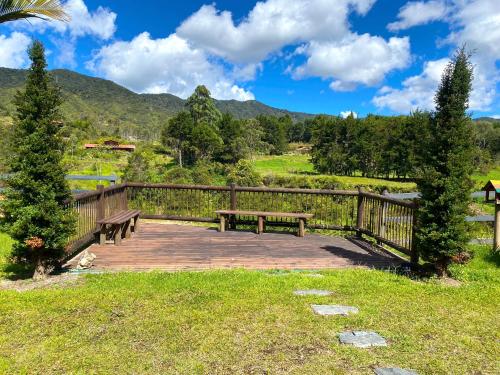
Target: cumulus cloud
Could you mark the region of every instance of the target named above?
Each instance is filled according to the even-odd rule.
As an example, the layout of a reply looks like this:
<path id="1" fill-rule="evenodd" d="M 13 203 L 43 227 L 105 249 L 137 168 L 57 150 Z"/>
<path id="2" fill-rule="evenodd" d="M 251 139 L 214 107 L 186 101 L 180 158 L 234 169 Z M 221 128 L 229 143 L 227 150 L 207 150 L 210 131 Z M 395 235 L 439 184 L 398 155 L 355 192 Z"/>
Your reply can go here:
<path id="1" fill-rule="evenodd" d="M 368 11 L 376 0 L 270 0 L 263 2 L 258 2 L 242 22 L 235 24 L 232 13 L 228 11 L 218 11 L 214 5 L 205 5 L 181 24 L 177 31 L 178 35 L 189 40 L 213 54 L 237 63 L 257 63 L 265 59 L 271 53 L 279 50 L 285 46 L 303 41 L 318 40 L 329 40 L 341 38 L 349 32 L 348 15 L 352 10 L 362 15 Z"/>
<path id="2" fill-rule="evenodd" d="M 186 40 L 174 34 L 165 38 L 155 39 L 151 38 L 150 34 L 145 32 L 140 34 L 130 41 L 118 41 L 101 48 L 88 64 L 88 68 L 103 76 L 139 93 L 161 93 L 168 92 L 185 98 L 191 94 L 197 85 L 204 84 L 209 88 L 215 98 L 222 99 L 250 100 L 255 98 L 252 93 L 236 85 L 232 80 L 228 78 L 221 66 L 211 62 L 205 52 L 201 49 L 192 47 Z"/>
<path id="3" fill-rule="evenodd" d="M 482 0 L 450 0 L 446 4 L 448 10 L 445 19 L 450 23 L 451 33 L 440 43 L 444 45 L 448 44 L 454 47 L 465 45 L 467 49 L 473 51 L 472 60 L 474 67 L 474 74 L 473 89 L 470 100 L 470 109 L 475 110 L 488 111 L 496 98 L 496 86 L 500 81 L 500 73 L 497 65 L 500 58 L 500 1 Z M 383 87 L 373 99 L 373 103 L 380 108 L 386 107 L 396 112 L 407 112 L 416 108 L 425 109 L 434 109 L 433 97 L 439 83 L 440 78 L 448 59 L 433 60 L 425 63 L 421 74 L 406 79 L 400 88 Z M 408 3 L 402 10 L 406 9 L 416 3 Z M 411 22 L 407 22 L 407 27 L 412 26 Z"/>
<path id="4" fill-rule="evenodd" d="M 418 75 L 409 77 L 403 81 L 401 90 L 385 86 L 381 88 L 373 99 L 373 103 L 380 108 L 387 108 L 395 112 L 402 113 L 407 113 L 418 109 L 423 110 L 431 110 L 435 108 L 434 96 L 440 82 L 442 74 L 446 66 L 449 62 L 449 59 L 446 58 L 433 61 L 429 61 L 424 64 L 423 72 Z M 470 110 L 488 110 L 495 97 L 495 83 L 489 82 L 484 73 L 476 68 L 473 84 L 473 90 L 470 99 Z"/>
<path id="5" fill-rule="evenodd" d="M 8 37 L 4 35 L 0 35 L 0 67 L 15 68 L 22 68 L 26 67 L 28 60 L 27 52 L 26 51 L 31 41 L 31 39 L 26 35 L 22 33 L 18 32 L 14 32 Z"/>
<path id="6" fill-rule="evenodd" d="M 398 15 L 398 21 L 389 24 L 387 28 L 392 31 L 404 30 L 414 26 L 426 24 L 430 22 L 442 19 L 446 16 L 448 10 L 444 0 L 431 0 L 429 1 L 417 1 L 409 2 L 400 9 Z"/>
<path id="7" fill-rule="evenodd" d="M 346 118 L 352 115 L 354 118 L 358 118 L 358 114 L 356 112 L 352 111 L 342 111 L 341 113 L 340 111 L 340 116 L 345 119 Z"/>
<path id="8" fill-rule="evenodd" d="M 403 113 L 407 113 L 415 109 L 429 110 L 434 107 L 434 92 L 440 81 L 441 75 L 449 60 L 447 59 L 440 59 L 440 60 L 425 62 L 423 72 L 419 75 L 409 77 L 402 82 L 402 89 L 396 89 L 386 86 L 382 87 L 374 98 L 373 103 L 380 108 L 386 107 L 396 112 Z"/>
<path id="9" fill-rule="evenodd" d="M 39 19 L 31 19 L 28 23 L 25 19 L 9 23 L 8 26 L 15 29 L 22 29 L 30 31 L 43 33 L 49 30 L 62 34 L 67 33 L 73 38 L 88 36 L 92 36 L 104 40 L 110 39 L 114 34 L 116 30 L 116 21 L 117 15 L 109 9 L 100 6 L 94 11 L 90 11 L 83 0 L 67 0 L 63 5 L 66 11 L 71 17 L 70 22 L 53 21 L 49 22 Z"/>
<path id="10" fill-rule="evenodd" d="M 106 8 L 99 6 L 95 11 L 90 11 L 83 0 L 67 0 L 63 5 L 66 11 L 71 17 L 70 22 L 53 21 L 49 22 L 35 18 L 29 21 L 23 20 L 8 23 L 7 26 L 15 30 L 20 30 L 30 32 L 44 33 L 48 32 L 52 33 L 50 38 L 59 51 L 59 55 L 55 58 L 59 64 L 73 68 L 77 65 L 75 57 L 76 47 L 78 38 L 89 36 L 104 41 L 112 38 L 116 30 L 116 23 L 117 14 Z"/>
<path id="11" fill-rule="evenodd" d="M 335 79 L 330 85 L 333 90 L 342 91 L 350 91 L 356 88 L 357 84 L 372 86 L 380 83 L 388 72 L 406 67 L 410 61 L 410 45 L 409 38 L 390 38 L 388 42 L 383 38 L 366 34 L 361 35 L 353 34 L 338 42 L 311 42 L 302 52 L 308 56 L 306 63 L 293 70 L 293 76 L 298 79 L 310 76 Z"/>

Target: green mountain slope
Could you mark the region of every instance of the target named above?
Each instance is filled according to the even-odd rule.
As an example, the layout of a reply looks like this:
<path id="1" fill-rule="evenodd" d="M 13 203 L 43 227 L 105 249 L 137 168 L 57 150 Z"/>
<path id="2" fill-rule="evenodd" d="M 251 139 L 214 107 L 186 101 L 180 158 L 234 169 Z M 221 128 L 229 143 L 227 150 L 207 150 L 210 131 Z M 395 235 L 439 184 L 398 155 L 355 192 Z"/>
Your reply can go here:
<path id="1" fill-rule="evenodd" d="M 87 76 L 67 70 L 53 70 L 52 74 L 63 92 L 64 97 L 63 114 L 70 120 L 88 118 L 100 129 L 109 128 L 110 134 L 117 131 L 123 135 L 123 130 L 127 129 L 127 134 L 134 137 L 143 138 L 144 134 L 158 133 L 159 129 L 170 117 L 183 109 L 185 101 L 171 94 L 137 94 L 111 81 Z M 216 102 L 217 107 L 223 112 L 228 112 L 239 118 L 252 118 L 262 114 L 278 116 L 288 114 L 295 120 L 301 120 L 312 115 L 277 109 L 256 101 L 241 102 L 233 100 Z M 9 116 L 15 111 L 11 102 L 16 90 L 23 87 L 26 74 L 26 70 L 0 68 L 0 116 Z"/>

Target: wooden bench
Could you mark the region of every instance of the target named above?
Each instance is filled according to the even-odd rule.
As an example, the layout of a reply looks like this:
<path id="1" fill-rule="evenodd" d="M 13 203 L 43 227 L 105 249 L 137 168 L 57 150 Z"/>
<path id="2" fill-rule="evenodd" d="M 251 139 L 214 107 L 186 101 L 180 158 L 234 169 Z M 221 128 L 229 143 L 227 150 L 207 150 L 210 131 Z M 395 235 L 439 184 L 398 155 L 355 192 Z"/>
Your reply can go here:
<path id="1" fill-rule="evenodd" d="M 107 218 L 98 220 L 97 223 L 100 227 L 100 244 L 102 245 L 106 244 L 106 240 L 108 229 L 112 229 L 112 235 L 114 239 L 114 245 L 120 245 L 122 237 L 130 238 L 132 230 L 131 226 L 131 222 L 133 219 L 133 232 L 137 234 L 139 227 L 139 217 L 141 212 L 138 210 L 127 210 L 118 212 Z"/>
<path id="2" fill-rule="evenodd" d="M 267 217 L 290 218 L 298 219 L 298 237 L 305 237 L 305 226 L 307 220 L 313 217 L 313 214 L 295 213 L 272 212 L 256 211 L 226 210 L 217 210 L 215 214 L 218 214 L 220 218 L 220 222 L 219 231 L 223 233 L 226 229 L 226 222 L 228 222 L 230 217 L 235 215 L 248 216 L 253 216 L 258 218 L 257 233 L 260 234 L 264 233 L 265 227 L 265 221 Z"/>

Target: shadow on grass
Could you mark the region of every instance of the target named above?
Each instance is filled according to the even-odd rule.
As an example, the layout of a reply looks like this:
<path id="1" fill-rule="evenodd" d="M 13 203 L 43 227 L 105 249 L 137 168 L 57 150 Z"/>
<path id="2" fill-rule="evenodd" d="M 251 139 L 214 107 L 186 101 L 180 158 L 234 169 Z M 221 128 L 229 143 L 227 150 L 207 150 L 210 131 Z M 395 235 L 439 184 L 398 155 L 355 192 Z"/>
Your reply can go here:
<path id="1" fill-rule="evenodd" d="M 497 267 L 500 267 L 500 252 L 496 251 L 498 252 L 491 252 L 488 254 L 484 256 L 484 260 L 488 263 L 489 263 Z"/>
<path id="2" fill-rule="evenodd" d="M 32 266 L 23 264 L 19 264 L 10 262 L 11 263 L 7 263 L 0 267 L 0 273 L 2 273 L 4 278 L 12 281 L 28 279 L 32 278 L 34 270 Z"/>

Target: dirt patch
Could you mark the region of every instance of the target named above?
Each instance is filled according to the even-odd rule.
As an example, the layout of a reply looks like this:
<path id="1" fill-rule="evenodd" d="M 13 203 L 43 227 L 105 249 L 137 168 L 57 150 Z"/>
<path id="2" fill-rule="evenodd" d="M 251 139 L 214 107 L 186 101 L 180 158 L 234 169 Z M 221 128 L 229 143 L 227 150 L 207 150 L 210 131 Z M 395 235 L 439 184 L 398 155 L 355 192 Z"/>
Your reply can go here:
<path id="1" fill-rule="evenodd" d="M 442 277 L 444 278 L 439 278 L 438 281 L 441 284 L 445 286 L 458 287 L 462 286 L 462 282 L 459 281 L 455 279 L 447 277 Z"/>
<path id="2" fill-rule="evenodd" d="M 83 278 L 77 274 L 64 274 L 58 275 L 50 276 L 46 279 L 38 281 L 34 281 L 30 279 L 24 280 L 0 280 L 0 290 L 14 290 L 19 292 L 23 292 L 33 290 L 40 289 L 61 288 L 75 286 L 80 284 L 83 282 Z"/>

